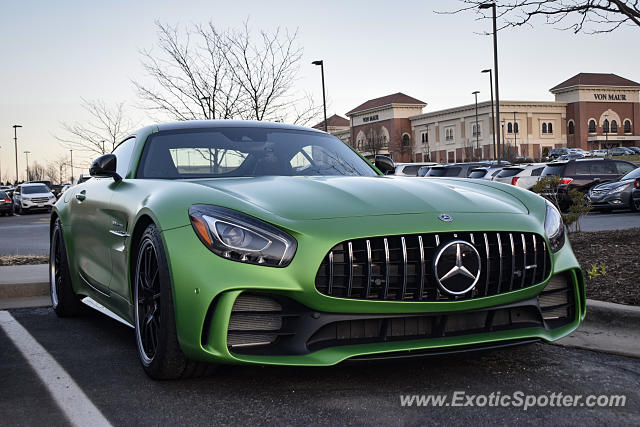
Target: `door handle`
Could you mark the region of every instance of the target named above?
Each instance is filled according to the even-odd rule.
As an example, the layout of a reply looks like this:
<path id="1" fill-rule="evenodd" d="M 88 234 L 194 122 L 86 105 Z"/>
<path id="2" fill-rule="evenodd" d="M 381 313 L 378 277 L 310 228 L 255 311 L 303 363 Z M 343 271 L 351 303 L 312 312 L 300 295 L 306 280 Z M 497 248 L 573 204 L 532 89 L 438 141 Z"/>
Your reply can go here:
<path id="1" fill-rule="evenodd" d="M 84 191 L 83 192 L 76 194 L 75 197 L 78 201 L 84 201 L 86 199 L 86 195 Z"/>

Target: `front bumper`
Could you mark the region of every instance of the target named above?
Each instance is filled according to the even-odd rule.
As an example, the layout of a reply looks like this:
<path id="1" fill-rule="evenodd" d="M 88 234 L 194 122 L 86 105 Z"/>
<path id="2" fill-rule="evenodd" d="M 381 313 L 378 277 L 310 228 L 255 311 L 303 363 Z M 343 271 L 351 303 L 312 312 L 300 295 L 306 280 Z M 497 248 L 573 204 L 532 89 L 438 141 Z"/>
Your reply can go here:
<path id="1" fill-rule="evenodd" d="M 609 194 L 597 195 L 590 192 L 589 195 L 589 199 L 594 209 L 623 209 L 630 208 L 631 204 L 631 191 L 624 191 L 619 193 L 613 194 Z"/>
<path id="2" fill-rule="evenodd" d="M 48 200 L 45 202 L 41 202 L 37 203 L 30 200 L 25 200 L 23 199 L 20 201 L 21 207 L 24 210 L 49 209 L 51 209 L 54 205 L 56 201 L 57 200 Z"/>
<path id="3" fill-rule="evenodd" d="M 318 223 L 323 232 L 310 235 L 289 230 L 298 242 L 298 250 L 292 263 L 287 268 L 273 268 L 225 260 L 211 253 L 198 239 L 190 226 L 163 231 L 162 235 L 167 249 L 174 290 L 174 305 L 179 342 L 187 357 L 210 362 L 321 366 L 332 365 L 351 358 L 373 357 L 434 349 L 453 351 L 470 346 L 500 346 L 507 342 L 541 339 L 548 341 L 559 339 L 577 328 L 585 313 L 585 297 L 583 276 L 568 241 L 558 253 L 552 255 L 552 277 L 557 274 L 565 275 L 571 288 L 572 317 L 562 324 L 551 326 L 540 320 L 536 299 L 550 280 L 527 288 L 498 295 L 468 300 L 427 302 L 365 300 L 350 300 L 322 295 L 315 289 L 315 277 L 323 257 L 339 241 L 366 236 L 373 222 L 380 221 L 379 229 L 385 229 L 385 234 L 403 234 L 431 228 L 418 216 L 408 216 L 383 227 L 383 218 L 358 226 L 359 219 L 340 219 L 340 228 Z M 264 295 L 289 301 L 301 322 L 288 324 L 292 332 L 301 337 L 295 346 L 254 352 L 230 348 L 227 335 L 235 301 L 246 293 Z M 450 318 L 455 325 L 463 316 L 487 316 L 489 312 L 500 312 L 499 318 L 513 309 L 527 316 L 528 321 L 513 328 L 495 327 L 463 329 L 451 334 L 443 325 L 442 334 L 436 329 L 431 333 L 418 336 L 401 333 L 400 338 L 386 339 L 355 336 L 356 340 L 329 343 L 325 340 L 322 345 L 310 344 L 309 338 L 328 323 L 341 322 L 343 328 L 361 321 L 398 323 L 392 319 L 402 319 L 403 324 L 418 322 L 446 325 Z M 513 231 L 544 232 L 529 215 L 513 215 Z M 490 229 L 484 218 L 475 220 L 474 229 Z M 463 214 L 456 214 L 462 224 Z"/>

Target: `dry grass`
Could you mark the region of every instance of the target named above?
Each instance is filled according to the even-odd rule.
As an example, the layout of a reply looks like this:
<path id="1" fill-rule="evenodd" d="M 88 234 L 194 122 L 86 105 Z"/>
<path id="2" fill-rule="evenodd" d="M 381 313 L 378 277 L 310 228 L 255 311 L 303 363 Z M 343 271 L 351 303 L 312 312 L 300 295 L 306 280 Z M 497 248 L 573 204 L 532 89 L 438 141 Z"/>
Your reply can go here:
<path id="1" fill-rule="evenodd" d="M 47 264 L 49 261 L 49 255 L 0 255 L 0 266 L 19 265 Z"/>

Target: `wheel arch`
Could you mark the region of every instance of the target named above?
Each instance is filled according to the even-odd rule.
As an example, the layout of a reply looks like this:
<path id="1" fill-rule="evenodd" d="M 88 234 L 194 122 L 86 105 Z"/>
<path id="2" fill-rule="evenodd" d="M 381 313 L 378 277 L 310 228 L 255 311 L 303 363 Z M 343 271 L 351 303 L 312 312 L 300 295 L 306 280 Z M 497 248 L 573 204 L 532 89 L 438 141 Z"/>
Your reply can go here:
<path id="1" fill-rule="evenodd" d="M 130 239 L 129 258 L 128 262 L 129 270 L 129 287 L 130 295 L 133 296 L 133 291 L 135 271 L 135 261 L 137 256 L 137 252 L 141 237 L 146 229 L 151 224 L 155 224 L 157 227 L 157 223 L 151 215 L 145 212 L 140 214 L 137 218 L 131 233 Z"/>

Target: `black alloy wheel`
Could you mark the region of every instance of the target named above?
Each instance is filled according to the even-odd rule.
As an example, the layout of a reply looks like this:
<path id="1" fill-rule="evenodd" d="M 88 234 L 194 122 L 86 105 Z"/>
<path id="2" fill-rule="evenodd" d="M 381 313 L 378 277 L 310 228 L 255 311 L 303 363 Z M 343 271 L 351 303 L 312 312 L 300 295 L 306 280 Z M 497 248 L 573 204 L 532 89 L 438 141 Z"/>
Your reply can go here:
<path id="1" fill-rule="evenodd" d="M 52 307 L 58 317 L 69 317 L 74 316 L 80 313 L 82 308 L 81 302 L 77 295 L 74 293 L 70 277 L 67 254 L 60 219 L 57 219 L 51 234 L 50 247 L 49 272 L 49 278 Z"/>
<path id="2" fill-rule="evenodd" d="M 141 244 L 138 253 L 136 272 L 136 291 L 135 295 L 136 333 L 141 358 L 144 365 L 149 365 L 153 361 L 158 349 L 161 324 L 161 296 L 159 270 L 156 249 L 153 242 L 150 238 L 146 238 Z"/>
<path id="3" fill-rule="evenodd" d="M 147 375 L 154 379 L 172 379 L 202 376 L 212 371 L 213 365 L 188 359 L 182 351 L 178 342 L 174 309 L 171 278 L 166 254 L 160 232 L 154 224 L 150 224 L 140 238 L 137 249 L 133 249 L 137 255 L 132 273 L 134 317 L 137 349 L 140 361 Z"/>

